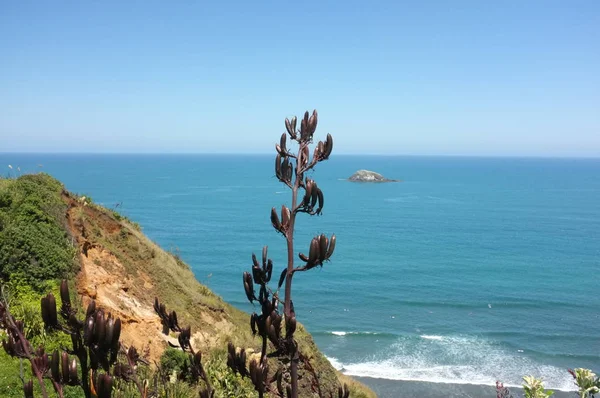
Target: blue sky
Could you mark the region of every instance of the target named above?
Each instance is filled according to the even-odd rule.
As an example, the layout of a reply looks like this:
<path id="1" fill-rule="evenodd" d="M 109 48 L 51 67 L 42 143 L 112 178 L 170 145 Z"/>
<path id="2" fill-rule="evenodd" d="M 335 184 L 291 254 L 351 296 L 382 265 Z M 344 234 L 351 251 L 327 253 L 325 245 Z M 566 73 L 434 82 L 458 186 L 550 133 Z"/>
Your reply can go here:
<path id="1" fill-rule="evenodd" d="M 278 1 L 200 2 L 117 1 L 87 2 L 0 2 L 0 152 L 269 152 L 284 129 L 283 119 L 316 108 L 321 116 L 317 137 L 330 133 L 336 138 L 336 153 L 469 155 L 600 156 L 600 1 L 544 1 L 326 2 Z"/>

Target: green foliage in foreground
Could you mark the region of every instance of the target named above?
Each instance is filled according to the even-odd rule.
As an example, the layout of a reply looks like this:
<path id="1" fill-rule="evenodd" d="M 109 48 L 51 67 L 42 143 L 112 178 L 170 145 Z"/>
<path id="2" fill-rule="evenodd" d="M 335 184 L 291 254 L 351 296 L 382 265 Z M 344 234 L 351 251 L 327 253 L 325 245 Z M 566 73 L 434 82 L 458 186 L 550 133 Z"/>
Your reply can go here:
<path id="1" fill-rule="evenodd" d="M 589 369 L 579 368 L 570 371 L 575 380 L 578 387 L 578 393 L 580 398 L 586 398 L 595 396 L 596 394 L 600 394 L 600 377 L 599 377 Z"/>
<path id="2" fill-rule="evenodd" d="M 71 341 L 67 335 L 57 332 L 49 332 L 45 330 L 40 310 L 40 302 L 45 293 L 40 293 L 22 279 L 12 278 L 9 284 L 5 285 L 3 291 L 9 305 L 10 310 L 15 318 L 24 321 L 24 336 L 29 340 L 34 348 L 41 346 L 45 347 L 46 352 L 51 352 L 62 347 L 70 347 Z M 2 349 L 0 349 L 0 398 L 24 397 L 21 379 L 21 375 L 27 380 L 34 379 L 29 362 L 11 357 Z M 65 390 L 65 398 L 84 397 L 83 392 L 80 388 L 67 386 Z M 59 296 L 59 284 L 53 280 L 47 283 L 49 288 L 48 292 L 52 292 L 55 296 Z M 35 396 L 41 396 L 38 385 L 34 382 Z M 6 335 L 4 331 L 0 329 L 0 341 L 4 340 Z M 48 380 L 46 385 L 47 391 L 53 391 L 51 384 Z"/>
<path id="3" fill-rule="evenodd" d="M 215 391 L 215 398 L 248 398 L 258 396 L 249 378 L 244 378 L 234 373 L 227 365 L 227 355 L 225 351 L 218 349 L 210 353 L 210 358 L 204 361 L 204 367 L 208 375 L 211 384 Z M 178 349 L 168 348 L 163 353 L 160 360 L 161 370 L 167 374 L 174 376 L 182 371 L 189 359 L 189 354 L 185 353 Z M 163 388 L 165 393 L 175 390 L 179 391 L 184 387 L 176 384 L 168 384 Z M 173 397 L 184 396 L 175 392 Z M 164 396 L 172 396 L 168 394 Z"/>
<path id="4" fill-rule="evenodd" d="M 178 349 L 168 347 L 163 353 L 160 359 L 160 365 L 163 371 L 168 374 L 178 373 L 182 371 L 185 364 L 188 359 L 188 355 L 184 352 Z"/>
<path id="5" fill-rule="evenodd" d="M 58 181 L 46 174 L 37 174 L 33 175 L 25 175 L 17 179 L 0 179 L 0 279 L 9 282 L 17 281 L 20 286 L 24 283 L 31 286 L 39 292 L 47 291 L 50 287 L 47 281 L 53 281 L 65 276 L 74 268 L 76 252 L 64 227 L 66 206 L 61 197 L 63 187 Z"/>
<path id="6" fill-rule="evenodd" d="M 21 280 L 13 279 L 10 285 L 4 285 L 4 292 L 11 312 L 16 318 L 24 321 L 25 335 L 34 347 L 44 346 L 46 352 L 71 346 L 71 339 L 63 332 L 48 332 L 44 327 L 40 309 L 40 300 L 45 294 L 39 293 Z M 141 379 L 145 381 L 158 398 L 185 398 L 198 396 L 199 386 L 179 380 L 174 376 L 182 370 L 189 358 L 189 354 L 177 349 L 167 348 L 160 359 L 160 371 L 146 366 L 139 366 L 138 373 Z M 226 351 L 216 350 L 205 355 L 204 364 L 211 383 L 215 389 L 215 398 L 248 398 L 257 396 L 249 379 L 244 379 L 233 373 L 226 363 Z M 32 374 L 29 362 L 8 356 L 4 350 L 0 348 L 0 397 L 15 398 L 23 396 L 21 377 L 26 380 L 34 379 L 35 396 L 41 396 L 40 388 Z M 139 392 L 133 384 L 120 381 L 114 386 L 113 398 L 140 398 Z M 79 398 L 84 397 L 83 389 L 65 385 L 65 398 Z M 58 283 L 50 282 L 50 290 L 56 297 L 60 296 Z M 53 397 L 54 393 L 49 380 L 46 380 L 46 388 Z M 0 329 L 0 341 L 4 340 L 6 333 Z M 165 381 L 164 375 L 168 375 Z M 78 366 L 80 372 L 82 367 Z"/>
<path id="7" fill-rule="evenodd" d="M 577 393 L 580 398 L 593 398 L 600 393 L 600 378 L 589 369 L 577 368 L 573 370 L 569 369 L 568 372 L 573 376 L 574 382 L 578 389 Z M 524 398 L 547 398 L 552 396 L 554 392 L 550 390 L 546 390 L 542 380 L 533 376 L 529 375 L 523 377 L 523 384 Z M 502 383 L 498 382 L 496 383 L 497 398 L 517 398 L 508 389 L 504 387 Z"/>
<path id="8" fill-rule="evenodd" d="M 12 315 L 16 318 L 24 322 L 24 335 L 30 342 L 35 349 L 41 345 L 45 348 L 46 352 L 51 352 L 62 347 L 71 346 L 71 340 L 66 334 L 54 331 L 49 332 L 45 330 L 41 314 L 40 307 L 41 298 L 46 295 L 38 292 L 22 281 L 16 280 L 14 277 L 9 284 L 5 286 L 4 293 L 9 304 Z M 54 281 L 48 281 L 49 288 L 48 293 L 52 293 L 59 298 L 59 284 Z"/>
<path id="9" fill-rule="evenodd" d="M 537 379 L 531 375 L 523 377 L 524 382 L 523 386 L 524 392 L 526 398 L 547 398 L 553 395 L 553 391 L 549 391 L 544 389 L 543 383 L 541 379 Z"/>

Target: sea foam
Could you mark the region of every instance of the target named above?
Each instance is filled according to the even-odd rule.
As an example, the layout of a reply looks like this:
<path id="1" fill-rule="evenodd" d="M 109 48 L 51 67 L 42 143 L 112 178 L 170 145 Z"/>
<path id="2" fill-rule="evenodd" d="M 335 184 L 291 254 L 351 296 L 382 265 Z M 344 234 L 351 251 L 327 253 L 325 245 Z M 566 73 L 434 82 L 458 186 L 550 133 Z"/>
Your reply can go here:
<path id="1" fill-rule="evenodd" d="M 422 335 L 420 336 L 422 339 L 431 340 L 443 340 L 443 338 L 442 336 L 432 335 Z"/>
<path id="2" fill-rule="evenodd" d="M 363 331 L 364 332 L 358 331 L 332 331 L 327 333 L 338 336 L 357 335 L 374 335 L 381 334 L 377 332 Z"/>
<path id="3" fill-rule="evenodd" d="M 485 385 L 494 386 L 497 380 L 503 382 L 507 387 L 521 386 L 523 376 L 530 374 L 543 379 L 547 388 L 565 391 L 575 391 L 572 378 L 566 369 L 539 363 L 521 354 L 507 351 L 490 341 L 476 337 L 425 335 L 421 335 L 416 341 L 414 336 L 402 336 L 388 349 L 375 353 L 361 361 L 346 361 L 336 358 L 328 358 L 335 368 L 350 376 L 359 376 L 385 379 L 442 383 Z"/>

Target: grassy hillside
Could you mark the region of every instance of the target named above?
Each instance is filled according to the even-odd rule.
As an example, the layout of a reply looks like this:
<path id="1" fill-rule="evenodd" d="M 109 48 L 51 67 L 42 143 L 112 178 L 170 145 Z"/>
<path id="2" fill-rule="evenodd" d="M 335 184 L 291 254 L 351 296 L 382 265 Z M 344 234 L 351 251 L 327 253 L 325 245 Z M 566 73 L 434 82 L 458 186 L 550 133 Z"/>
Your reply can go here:
<path id="1" fill-rule="evenodd" d="M 126 345 L 134 344 L 151 362 L 165 359 L 164 352 L 173 336 L 164 336 L 159 317 L 152 311 L 155 296 L 171 310 L 177 311 L 180 325 L 191 325 L 194 348 L 202 352 L 217 389 L 224 383 L 222 396 L 254 396 L 250 382 L 233 375 L 225 365 L 227 343 L 231 342 L 249 353 L 260 352 L 260 338 L 252 336 L 249 325 L 249 315 L 231 306 L 196 280 L 191 270 L 180 258 L 163 250 L 141 232 L 139 226 L 113 211 L 105 209 L 64 190 L 61 184 L 47 174 L 27 175 L 15 180 L 0 180 L 0 276 L 13 296 L 15 315 L 29 314 L 32 323 L 39 320 L 39 298 L 42 293 L 56 288 L 56 279 L 69 277 L 84 306 L 91 299 L 123 321 L 122 339 Z M 296 337 L 302 352 L 316 372 L 307 372 L 304 365 L 300 366 L 300 397 L 319 396 L 310 390 L 316 373 L 324 398 L 336 393 L 340 376 L 316 347 L 311 337 L 300 324 Z M 17 362 L 0 353 L 0 396 L 11 396 L 17 390 L 21 396 Z M 352 397 L 375 397 L 373 393 L 359 383 L 352 383 Z M 286 358 L 269 358 L 272 373 L 281 366 L 286 367 Z M 45 336 L 46 341 L 53 345 L 52 336 Z"/>

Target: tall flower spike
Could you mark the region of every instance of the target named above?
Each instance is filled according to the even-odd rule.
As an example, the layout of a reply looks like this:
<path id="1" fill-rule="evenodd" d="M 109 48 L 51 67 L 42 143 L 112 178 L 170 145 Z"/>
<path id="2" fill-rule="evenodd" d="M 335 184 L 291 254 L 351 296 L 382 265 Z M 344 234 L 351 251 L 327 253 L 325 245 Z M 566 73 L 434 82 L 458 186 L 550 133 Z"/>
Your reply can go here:
<path id="1" fill-rule="evenodd" d="M 313 181 L 313 186 L 311 194 L 311 199 L 310 206 L 311 212 L 312 210 L 316 206 L 318 199 L 318 193 L 320 189 L 317 186 L 316 182 Z"/>
<path id="2" fill-rule="evenodd" d="M 107 320 L 106 325 L 106 329 L 104 338 L 103 342 L 103 346 L 106 350 L 112 346 L 115 328 L 115 321 L 112 317 Z"/>
<path id="3" fill-rule="evenodd" d="M 252 281 L 252 277 L 248 272 L 244 272 L 243 275 L 243 282 L 246 295 L 249 301 L 252 303 L 255 298 L 254 289 L 254 287 Z"/>
<path id="4" fill-rule="evenodd" d="M 308 125 L 309 135 L 312 137 L 316 130 L 318 119 L 318 115 L 316 110 L 313 110 L 313 112 L 309 120 L 308 121 Z"/>
<path id="5" fill-rule="evenodd" d="M 275 171 L 276 177 L 280 180 L 282 180 L 282 172 L 281 167 L 282 165 L 281 160 L 281 156 L 279 153 L 276 157 L 275 164 Z"/>
<path id="6" fill-rule="evenodd" d="M 308 141 L 308 119 L 309 115 L 307 110 L 304 115 L 304 117 L 301 121 L 300 130 L 301 140 L 305 142 Z"/>
<path id="7" fill-rule="evenodd" d="M 320 262 L 324 261 L 326 259 L 326 255 L 328 247 L 328 239 L 326 235 L 322 234 L 321 234 L 319 238 L 319 250 L 320 248 L 319 258 Z"/>
<path id="8" fill-rule="evenodd" d="M 336 241 L 336 237 L 334 233 L 329 241 L 329 245 L 326 254 L 325 259 L 329 260 L 335 249 Z"/>
<path id="9" fill-rule="evenodd" d="M 295 139 L 296 139 L 296 134 L 297 118 L 295 115 L 291 120 L 291 126 L 294 133 L 292 138 Z"/>
<path id="10" fill-rule="evenodd" d="M 91 316 L 95 313 L 96 309 L 96 304 L 94 300 L 92 300 L 88 305 L 86 312 L 86 317 Z"/>
<path id="11" fill-rule="evenodd" d="M 63 351 L 62 353 L 61 351 L 61 375 L 62 381 L 64 384 L 68 384 L 69 378 L 69 358 L 67 353 Z"/>
<path id="12" fill-rule="evenodd" d="M 56 302 L 53 294 L 49 293 L 47 296 L 41 299 L 41 306 L 42 318 L 46 327 L 52 328 L 56 328 L 58 325 Z"/>
<path id="13" fill-rule="evenodd" d="M 315 212 L 317 215 L 321 214 L 323 206 L 324 206 L 324 197 L 323 193 L 321 189 L 317 189 L 317 198 L 318 206 Z"/>
<path id="14" fill-rule="evenodd" d="M 33 387 L 33 382 L 32 380 L 28 380 L 30 381 L 24 383 L 23 386 L 24 394 L 25 398 L 34 398 Z"/>
<path id="15" fill-rule="evenodd" d="M 293 314 L 290 318 L 286 318 L 286 336 L 289 337 L 293 336 L 294 332 L 295 332 L 297 324 L 296 318 Z"/>
<path id="16" fill-rule="evenodd" d="M 263 270 L 266 268 L 267 264 L 268 250 L 268 246 L 264 246 L 262 250 L 262 264 Z"/>
<path id="17" fill-rule="evenodd" d="M 294 219 L 300 213 L 321 214 L 324 204 L 324 195 L 314 180 L 308 178 L 305 173 L 319 162 L 329 157 L 334 142 L 328 133 L 326 140 L 318 142 L 311 158 L 309 146 L 313 141 L 318 122 L 318 112 L 314 110 L 311 116 L 307 110 L 300 121 L 300 129 L 296 130 L 297 118 L 285 119 L 287 135 L 284 133 L 276 146 L 275 173 L 278 179 L 292 189 L 292 201 L 294 205 L 291 209 L 283 205 L 279 215 L 273 207 L 270 213 L 271 223 L 275 230 L 282 233 L 286 237 L 288 252 L 288 266 L 281 271 L 276 292 L 266 286 L 272 277 L 273 263 L 267 256 L 266 246 L 263 250 L 262 264 L 253 253 L 252 275 L 248 272 L 242 273 L 245 292 L 250 302 L 258 301 L 261 308 L 261 315 L 253 313 L 250 318 L 250 324 L 253 334 L 259 334 L 263 340 L 260 362 L 252 359 L 249 372 L 245 370 L 245 361 L 240 361 L 241 354 L 236 353 L 233 346 L 229 345 L 228 365 L 236 372 L 248 372 L 261 398 L 266 390 L 284 397 L 281 369 L 268 381 L 268 368 L 265 360 L 268 340 L 279 350 L 289 355 L 290 365 L 290 382 L 285 390 L 288 398 L 298 398 L 298 364 L 301 360 L 298 354 L 298 344 L 294 337 L 297 324 L 291 295 L 292 277 L 296 271 L 305 271 L 323 263 L 330 258 L 335 248 L 335 234 L 329 239 L 324 233 L 311 239 L 308 256 L 302 253 L 297 254 L 305 264 L 296 268 L 294 264 Z M 286 339 L 280 338 L 282 317 L 279 312 L 279 290 L 286 284 L 283 306 L 286 332 Z M 287 144 L 288 135 L 299 143 L 298 154 L 292 154 Z M 277 381 L 277 392 L 266 386 Z M 342 387 L 340 398 L 347 398 L 346 387 Z M 257 296 L 254 291 L 254 283 L 261 286 Z M 298 198 L 298 188 L 304 189 L 303 197 Z"/>
<path id="18" fill-rule="evenodd" d="M 69 290 L 67 281 L 66 280 L 62 280 L 60 287 L 60 291 L 61 303 L 62 304 L 61 309 L 62 314 L 66 319 L 71 313 L 71 306 Z"/>
<path id="19" fill-rule="evenodd" d="M 313 162 L 316 162 L 320 160 L 323 149 L 323 145 L 321 141 L 319 141 L 319 143 L 315 148 L 313 152 Z"/>
<path id="20" fill-rule="evenodd" d="M 60 356 L 57 349 L 52 354 L 50 362 L 51 377 L 56 383 L 60 383 L 60 370 L 59 372 Z"/>
<path id="21" fill-rule="evenodd" d="M 296 126 L 296 118 L 294 117 L 291 122 L 286 117 L 285 122 L 286 129 L 291 139 L 296 139 L 295 124 Z"/>
<path id="22" fill-rule="evenodd" d="M 281 135 L 280 140 L 280 146 L 281 150 L 285 153 L 287 153 L 286 140 L 287 137 L 285 133 Z"/>
<path id="23" fill-rule="evenodd" d="M 280 289 L 283 284 L 285 280 L 285 278 L 287 274 L 287 268 L 284 268 L 280 276 L 278 284 L 278 289 Z"/>
<path id="24" fill-rule="evenodd" d="M 271 221 L 273 226 L 277 231 L 281 231 L 282 227 L 282 223 L 279 220 L 279 219 L 276 208 L 274 206 L 271 210 Z"/>
<path id="25" fill-rule="evenodd" d="M 90 346 L 93 342 L 94 336 L 94 331 L 95 321 L 93 316 L 89 316 L 86 320 L 85 324 L 84 325 L 84 342 L 86 346 Z"/>
<path id="26" fill-rule="evenodd" d="M 328 159 L 331 154 L 333 147 L 333 139 L 331 135 L 332 134 L 327 134 L 327 136 L 325 144 L 325 149 L 322 160 L 323 159 L 324 160 Z"/>
<path id="27" fill-rule="evenodd" d="M 281 213 L 282 217 L 282 228 L 284 232 L 288 229 L 290 220 L 291 218 L 291 213 L 289 208 L 288 208 L 284 205 L 282 205 Z"/>
<path id="28" fill-rule="evenodd" d="M 346 383 L 342 386 L 339 386 L 338 389 L 338 398 L 349 398 L 350 394 L 350 391 Z"/>
<path id="29" fill-rule="evenodd" d="M 69 384 L 72 385 L 78 385 L 78 381 L 77 362 L 75 358 L 73 358 L 70 363 L 69 366 Z"/>
<path id="30" fill-rule="evenodd" d="M 111 376 L 107 374 L 103 374 L 98 376 L 98 380 L 97 384 L 98 390 L 97 389 L 98 394 L 98 398 L 110 398 L 112 393 L 113 380 Z"/>
<path id="31" fill-rule="evenodd" d="M 309 164 L 308 163 L 310 156 L 310 150 L 307 145 L 306 145 L 301 153 L 301 157 L 302 159 L 300 163 L 300 166 L 304 168 L 305 167 Z"/>
<path id="32" fill-rule="evenodd" d="M 256 335 L 257 327 L 257 317 L 258 317 L 256 313 L 253 313 L 251 316 L 250 320 L 251 328 L 253 335 Z"/>
<path id="33" fill-rule="evenodd" d="M 106 328 L 106 322 L 105 318 L 104 313 L 101 309 L 99 312 L 98 310 L 95 317 L 94 332 L 94 342 L 99 343 L 101 343 L 104 339 Z"/>

